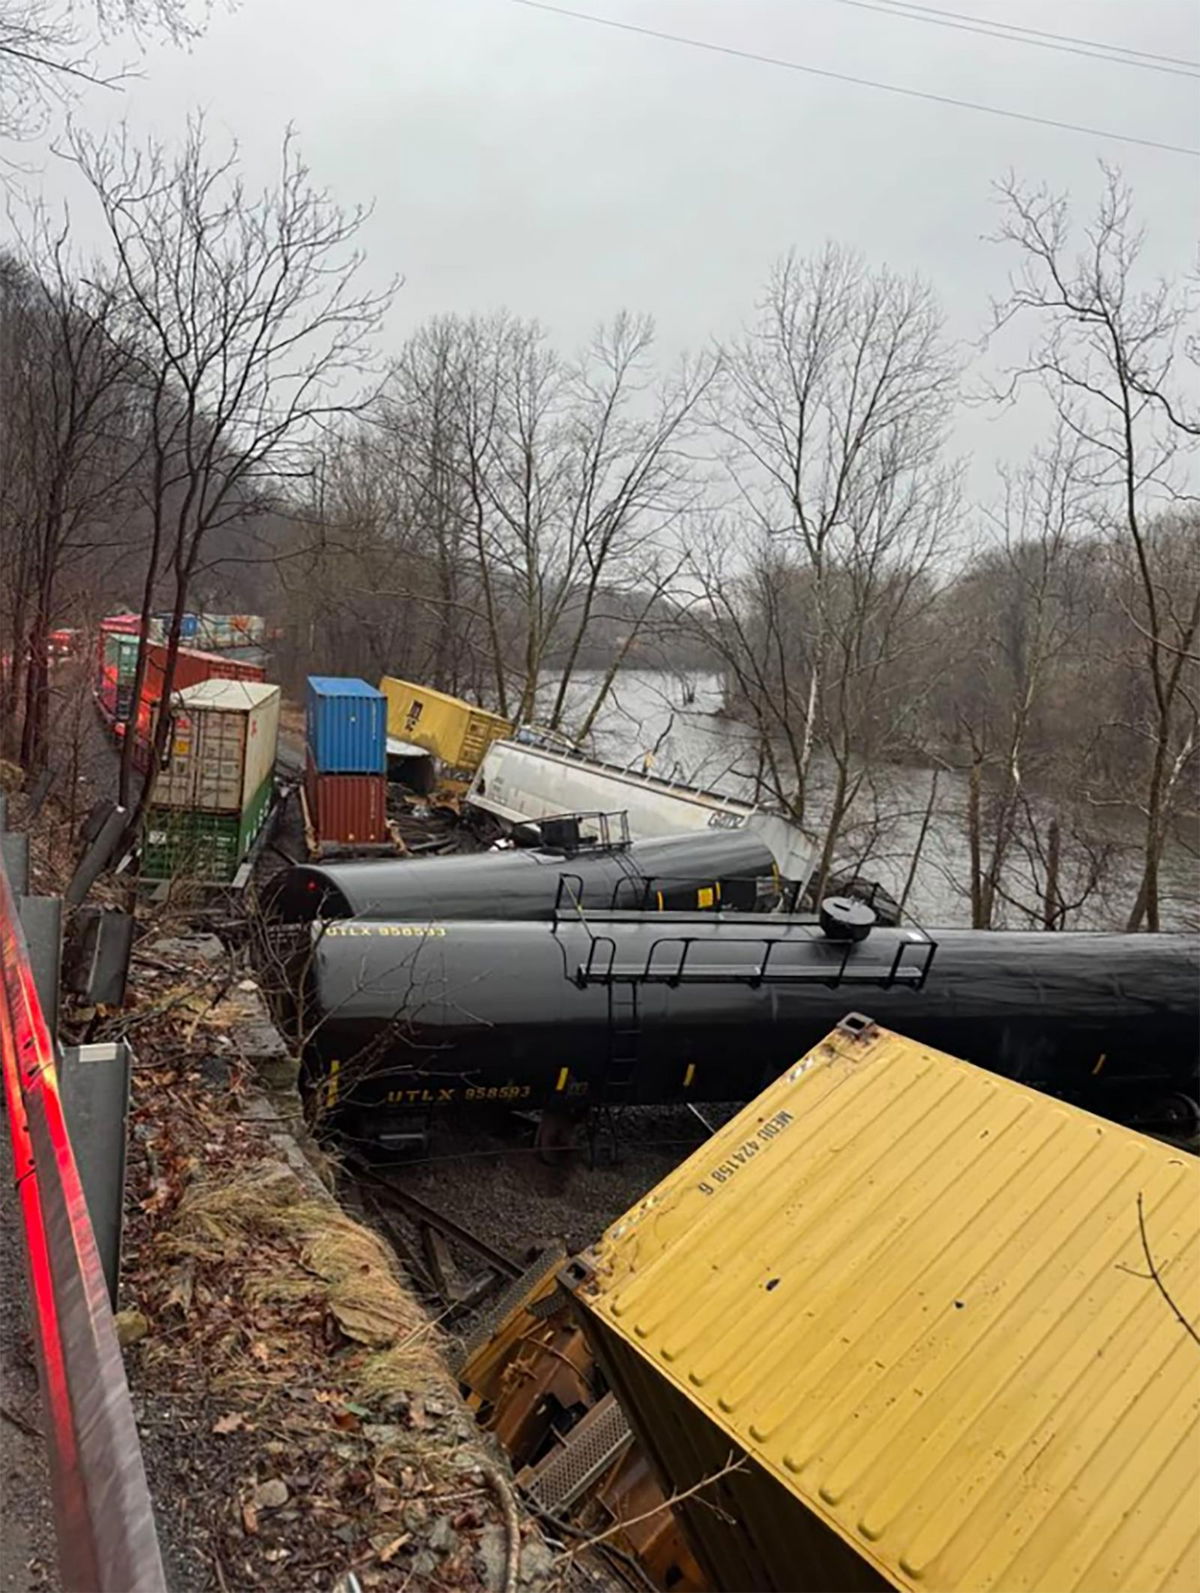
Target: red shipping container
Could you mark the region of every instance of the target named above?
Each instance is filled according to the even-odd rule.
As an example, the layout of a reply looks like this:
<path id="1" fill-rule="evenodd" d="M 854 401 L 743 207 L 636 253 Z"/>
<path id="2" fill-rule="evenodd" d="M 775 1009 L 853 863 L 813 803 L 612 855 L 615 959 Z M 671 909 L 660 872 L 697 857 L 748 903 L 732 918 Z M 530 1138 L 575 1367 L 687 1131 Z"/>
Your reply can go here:
<path id="1" fill-rule="evenodd" d="M 306 763 L 305 792 L 309 813 L 319 841 L 335 843 L 371 845 L 385 843 L 390 839 L 386 823 L 387 780 L 383 774 L 318 774 L 310 755 Z"/>
<path id="2" fill-rule="evenodd" d="M 180 647 L 177 653 L 172 689 L 176 692 L 210 679 L 227 679 L 265 682 L 265 668 L 261 665 L 247 663 L 221 655 Z M 166 644 L 150 644 L 148 648 L 145 674 L 137 721 L 138 735 L 147 741 L 150 736 L 154 710 L 160 700 L 168 650 Z"/>
<path id="3" fill-rule="evenodd" d="M 260 682 L 265 681 L 265 668 L 261 665 L 247 663 L 220 655 L 179 647 L 172 687 L 176 692 L 209 679 L 230 679 Z M 154 704 L 160 699 L 168 649 L 165 644 L 152 644 L 148 647 L 143 697 L 146 702 Z"/>

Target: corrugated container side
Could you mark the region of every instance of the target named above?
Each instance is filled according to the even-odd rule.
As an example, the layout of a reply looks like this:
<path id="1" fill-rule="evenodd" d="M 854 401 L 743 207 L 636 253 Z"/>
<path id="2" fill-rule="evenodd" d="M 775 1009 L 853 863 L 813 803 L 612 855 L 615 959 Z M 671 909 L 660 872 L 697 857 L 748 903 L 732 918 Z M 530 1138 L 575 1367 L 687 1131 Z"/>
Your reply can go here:
<path id="1" fill-rule="evenodd" d="M 386 821 L 387 782 L 385 776 L 372 774 L 330 774 L 317 771 L 310 752 L 306 764 L 306 795 L 310 813 L 319 840 L 333 843 L 371 845 L 385 843 L 389 838 Z"/>
<path id="2" fill-rule="evenodd" d="M 208 679 L 236 679 L 261 682 L 266 678 L 263 665 L 243 662 L 193 649 L 179 647 L 171 691 L 179 691 Z M 165 643 L 155 643 L 148 648 L 143 696 L 146 703 L 153 704 L 161 699 L 168 649 Z"/>
<path id="3" fill-rule="evenodd" d="M 263 665 L 249 663 L 191 649 L 180 647 L 177 652 L 176 663 L 172 686 L 172 695 L 210 679 L 226 679 L 262 682 L 266 676 Z M 144 739 L 150 739 L 153 715 L 161 698 L 168 652 L 167 644 L 153 643 L 148 648 L 137 726 L 138 735 Z"/>
<path id="4" fill-rule="evenodd" d="M 190 808 L 152 806 L 145 824 L 141 871 L 148 880 L 191 879 L 208 883 L 226 883 L 232 880 L 260 832 L 269 811 L 273 780 L 267 779 L 239 814 L 208 812 Z"/>
<path id="5" fill-rule="evenodd" d="M 280 688 L 276 688 L 270 697 L 255 706 L 250 715 L 250 728 L 245 767 L 245 798 L 247 803 L 265 782 L 269 784 L 273 779 L 278 753 L 278 736 L 282 699 Z"/>
<path id="6" fill-rule="evenodd" d="M 387 731 L 390 736 L 423 747 L 440 759 L 449 772 L 460 776 L 462 771 L 473 771 L 491 741 L 510 735 L 512 728 L 510 722 L 451 695 L 393 677 L 383 676 L 379 686 L 387 701 Z"/>
<path id="7" fill-rule="evenodd" d="M 159 773 L 154 800 L 161 806 L 193 807 L 206 811 L 237 813 L 243 811 L 274 770 L 281 694 L 276 686 L 260 701 L 246 704 L 220 705 L 188 701 L 189 691 L 185 691 L 173 711 L 168 765 Z"/>
<path id="8" fill-rule="evenodd" d="M 682 1506 L 694 1549 L 716 1587 L 809 1592 L 890 1585 L 910 1593 L 1094 1592 L 1191 1593 L 1200 1585 L 1200 1354 L 1179 1321 L 1200 1321 L 1200 1162 L 1182 1151 L 864 1022 L 841 1025 L 616 1222 L 576 1268 L 576 1298 L 603 1366 L 672 1494 L 700 1482 L 745 1454 L 744 1467 L 704 1491 L 721 1510 Z M 1167 1285 L 1174 1310 L 1155 1285 L 1151 1265 Z"/>
<path id="9" fill-rule="evenodd" d="M 387 704 L 383 695 L 362 681 L 332 677 L 309 677 L 307 699 L 307 739 L 310 752 L 319 771 L 324 774 L 382 774 L 386 772 Z"/>
<path id="10" fill-rule="evenodd" d="M 469 718 L 458 756 L 454 761 L 458 766 L 473 771 L 493 741 L 507 737 L 511 733 L 512 725 L 498 716 L 479 710 L 474 710 Z"/>
<path id="11" fill-rule="evenodd" d="M 140 640 L 139 636 L 125 633 L 115 633 L 110 638 L 115 676 L 114 715 L 118 722 L 125 723 L 131 716 L 133 705 L 133 686 L 137 668 Z"/>
<path id="12" fill-rule="evenodd" d="M 895 1586 L 714 1423 L 699 1418 L 696 1406 L 681 1389 L 663 1381 L 653 1366 L 601 1319 L 590 1318 L 587 1336 L 624 1411 L 642 1413 L 634 1423 L 667 1495 L 698 1488 L 696 1496 L 673 1507 L 712 1587 L 794 1593 L 879 1593 Z M 738 1469 L 703 1487 L 706 1480 L 717 1478 L 733 1461 L 741 1462 Z"/>
<path id="13" fill-rule="evenodd" d="M 189 809 L 154 807 L 149 811 L 144 831 L 141 870 L 144 877 L 157 880 L 190 879 L 211 883 L 226 883 L 233 878 L 245 852 L 240 838 L 241 818 L 235 814 L 202 813 Z"/>
<path id="14" fill-rule="evenodd" d="M 269 774 L 256 791 L 248 798 L 241 815 L 239 829 L 239 862 L 245 857 L 257 838 L 267 817 L 274 788 L 273 774 Z"/>
<path id="15" fill-rule="evenodd" d="M 131 685 L 135 676 L 140 648 L 140 639 L 135 635 L 124 633 L 115 633 L 109 638 L 110 646 L 106 651 L 106 655 L 115 667 L 118 684 Z"/>

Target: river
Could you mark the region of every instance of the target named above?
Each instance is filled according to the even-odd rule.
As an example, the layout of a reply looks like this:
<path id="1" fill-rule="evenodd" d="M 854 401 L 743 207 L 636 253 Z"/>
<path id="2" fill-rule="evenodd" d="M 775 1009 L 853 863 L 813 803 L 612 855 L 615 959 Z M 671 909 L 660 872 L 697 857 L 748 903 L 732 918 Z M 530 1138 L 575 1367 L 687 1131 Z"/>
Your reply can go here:
<path id="1" fill-rule="evenodd" d="M 753 800 L 754 794 L 753 736 L 743 727 L 719 714 L 724 695 L 719 675 L 624 670 L 597 720 L 591 743 L 597 756 L 638 769 L 649 756 L 653 772 Z M 851 844 L 838 862 L 860 868 L 899 898 L 904 889 L 930 795 L 930 771 L 891 764 L 874 775 L 871 800 L 861 805 L 850 830 Z M 936 805 L 907 901 L 907 912 L 920 923 L 947 927 L 969 923 L 966 777 L 945 770 L 939 775 Z M 1113 849 L 1103 883 L 1067 921 L 1070 928 L 1121 929 L 1138 883 L 1135 829 L 1107 837 Z M 1163 928 L 1195 927 L 1200 919 L 1200 880 L 1195 862 L 1179 847 L 1163 859 Z M 569 691 L 566 724 L 581 720 L 601 683 L 601 672 L 580 672 Z M 1036 900 L 1036 887 L 1025 867 L 1012 868 L 1007 886 L 1020 901 Z M 821 788 L 830 771 L 816 759 L 810 829 L 822 829 Z M 1027 928 L 1028 919 L 1010 907 L 1001 921 Z M 1068 895 L 1075 872 L 1067 861 L 1062 872 Z"/>

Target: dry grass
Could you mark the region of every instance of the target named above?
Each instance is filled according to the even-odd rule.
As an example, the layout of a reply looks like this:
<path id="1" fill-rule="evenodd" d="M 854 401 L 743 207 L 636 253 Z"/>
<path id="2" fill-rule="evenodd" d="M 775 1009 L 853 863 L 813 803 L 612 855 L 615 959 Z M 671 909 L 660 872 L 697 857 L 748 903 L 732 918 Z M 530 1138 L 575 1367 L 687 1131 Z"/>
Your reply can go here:
<path id="1" fill-rule="evenodd" d="M 162 1238 L 162 1248 L 177 1259 L 222 1264 L 227 1273 L 240 1273 L 244 1295 L 251 1305 L 296 1308 L 306 1305 L 330 1316 L 343 1336 L 363 1351 L 346 1357 L 340 1369 L 346 1384 L 364 1404 L 383 1407 L 447 1383 L 436 1331 L 399 1279 L 392 1256 L 380 1238 L 332 1204 L 306 1198 L 296 1178 L 279 1164 L 263 1163 L 233 1175 L 202 1174 L 192 1180 Z"/>

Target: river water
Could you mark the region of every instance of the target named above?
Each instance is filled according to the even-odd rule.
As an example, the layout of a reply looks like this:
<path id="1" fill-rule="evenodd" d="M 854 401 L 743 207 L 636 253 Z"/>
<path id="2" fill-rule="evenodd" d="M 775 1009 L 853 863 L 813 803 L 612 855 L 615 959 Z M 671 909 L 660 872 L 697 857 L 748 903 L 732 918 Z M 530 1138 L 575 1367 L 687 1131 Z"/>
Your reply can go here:
<path id="1" fill-rule="evenodd" d="M 748 730 L 720 714 L 724 690 L 719 675 L 623 670 L 597 721 L 592 740 L 593 752 L 611 762 L 639 769 L 648 757 L 653 772 L 754 800 L 754 739 Z M 877 880 L 899 899 L 904 890 L 930 794 L 930 771 L 891 764 L 874 775 L 871 795 L 852 821 L 838 865 L 857 868 Z M 939 775 L 935 809 L 908 896 L 907 912 L 920 923 L 947 927 L 969 923 L 966 779 L 945 770 Z M 1135 893 L 1137 880 L 1136 831 L 1108 835 L 1113 849 L 1103 885 L 1067 920 L 1070 928 L 1121 929 Z M 1200 879 L 1195 861 L 1178 849 L 1164 860 L 1164 928 L 1196 927 L 1200 917 Z M 581 721 L 601 682 L 600 672 L 583 672 L 571 683 L 566 724 Z M 1038 886 L 1027 867 L 1016 864 L 1007 885 L 1017 900 L 1036 902 Z M 816 760 L 809 828 L 822 831 L 821 788 L 829 769 Z M 1000 919 L 1013 927 L 1028 927 L 1028 919 L 1017 909 L 1007 908 Z M 1064 846 L 1063 887 L 1070 896 L 1076 875 Z"/>

